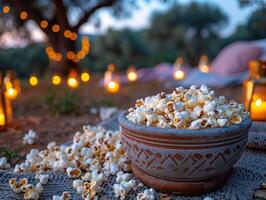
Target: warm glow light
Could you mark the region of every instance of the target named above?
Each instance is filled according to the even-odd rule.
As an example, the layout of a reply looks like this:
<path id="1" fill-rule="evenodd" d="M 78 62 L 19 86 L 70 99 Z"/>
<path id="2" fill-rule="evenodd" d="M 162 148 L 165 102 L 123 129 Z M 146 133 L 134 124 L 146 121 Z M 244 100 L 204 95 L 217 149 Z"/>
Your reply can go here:
<path id="1" fill-rule="evenodd" d="M 83 72 L 81 75 L 81 80 L 84 82 L 88 82 L 90 79 L 90 74 L 86 72 Z"/>
<path id="2" fill-rule="evenodd" d="M 120 84 L 118 82 L 114 81 L 110 81 L 109 83 L 108 81 L 107 87 L 107 91 L 111 93 L 117 93 L 118 92 L 120 88 Z"/>
<path id="3" fill-rule="evenodd" d="M 52 81 L 51 79 L 52 84 L 57 85 L 59 85 L 61 82 L 61 77 L 59 75 L 56 75 L 52 76 Z"/>
<path id="4" fill-rule="evenodd" d="M 68 51 L 66 57 L 67 55 L 67 59 L 72 60 L 73 59 L 75 55 L 73 51 Z"/>
<path id="5" fill-rule="evenodd" d="M 137 80 L 138 78 L 138 76 L 137 71 L 134 65 L 130 65 L 127 70 L 127 77 L 128 81 L 133 82 Z"/>
<path id="6" fill-rule="evenodd" d="M 64 33 L 64 37 L 66 38 L 70 38 L 72 33 L 71 32 L 70 30 L 65 30 Z"/>
<path id="7" fill-rule="evenodd" d="M 56 53 L 55 56 L 54 60 L 58 62 L 62 60 L 62 55 L 60 53 Z"/>
<path id="8" fill-rule="evenodd" d="M 61 27 L 57 24 L 54 24 L 52 27 L 52 31 L 55 32 L 59 32 L 60 28 Z"/>
<path id="9" fill-rule="evenodd" d="M 26 11 L 22 11 L 20 14 L 20 19 L 23 20 L 27 19 L 28 15 Z"/>
<path id="10" fill-rule="evenodd" d="M 203 65 L 205 64 L 199 66 L 199 70 L 204 73 L 208 73 L 209 71 L 209 66 L 207 65 Z"/>
<path id="11" fill-rule="evenodd" d="M 107 70 L 112 72 L 115 71 L 116 68 L 115 64 L 109 64 L 107 68 Z"/>
<path id="12" fill-rule="evenodd" d="M 78 87 L 79 85 L 79 84 L 78 80 L 74 77 L 69 77 L 67 81 L 67 83 L 69 87 L 74 89 Z"/>
<path id="13" fill-rule="evenodd" d="M 5 12 L 5 14 L 9 13 L 10 9 L 10 7 L 8 6 L 4 6 L 2 10 L 4 14 Z"/>
<path id="14" fill-rule="evenodd" d="M 70 39 L 72 40 L 76 40 L 77 38 L 77 34 L 73 32 L 72 34 L 71 32 Z"/>
<path id="15" fill-rule="evenodd" d="M 129 72 L 127 76 L 128 80 L 132 82 L 136 81 L 138 77 L 137 78 L 137 73 L 135 72 Z"/>
<path id="16" fill-rule="evenodd" d="M 29 78 L 29 82 L 31 86 L 37 86 L 38 84 L 38 80 L 37 76 L 32 76 Z"/>
<path id="17" fill-rule="evenodd" d="M 13 100 L 17 98 L 18 94 L 18 93 L 17 89 L 10 87 L 12 88 L 8 88 L 6 92 L 6 96 L 10 99 Z"/>
<path id="18" fill-rule="evenodd" d="M 210 69 L 209 70 L 208 61 L 208 57 L 206 55 L 202 55 L 200 58 L 199 65 L 199 70 L 204 73 L 208 73 Z"/>
<path id="19" fill-rule="evenodd" d="M 266 118 L 266 101 L 264 101 L 261 99 L 256 99 L 251 102 L 250 110 L 251 118 L 254 120 L 265 120 Z"/>
<path id="20" fill-rule="evenodd" d="M 261 107 L 262 101 L 261 99 L 257 99 L 255 103 L 255 105 L 259 107 L 260 105 Z"/>
<path id="21" fill-rule="evenodd" d="M 48 24 L 49 23 L 45 20 L 42 20 L 40 23 L 40 27 L 44 29 L 47 28 Z"/>
<path id="22" fill-rule="evenodd" d="M 5 123 L 6 119 L 5 121 L 5 116 L 3 112 L 0 112 L 0 126 L 5 126 L 6 122 Z"/>
<path id="23" fill-rule="evenodd" d="M 174 72 L 174 79 L 176 80 L 180 80 L 184 79 L 185 75 L 185 74 L 182 70 L 178 70 Z"/>

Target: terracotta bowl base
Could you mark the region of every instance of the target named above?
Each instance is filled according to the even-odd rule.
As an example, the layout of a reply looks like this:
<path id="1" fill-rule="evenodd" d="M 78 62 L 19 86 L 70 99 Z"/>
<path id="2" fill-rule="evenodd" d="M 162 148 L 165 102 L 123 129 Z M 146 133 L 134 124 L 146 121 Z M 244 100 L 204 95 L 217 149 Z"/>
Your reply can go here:
<path id="1" fill-rule="evenodd" d="M 209 192 L 223 185 L 227 179 L 229 175 L 229 172 L 224 175 L 207 180 L 202 181 L 188 182 L 179 182 L 162 179 L 154 177 L 145 173 L 138 168 L 134 165 L 132 163 L 132 170 L 135 176 L 139 178 L 142 182 L 150 187 L 154 188 L 156 190 L 164 193 L 168 193 L 180 195 L 198 195 L 204 193 Z"/>

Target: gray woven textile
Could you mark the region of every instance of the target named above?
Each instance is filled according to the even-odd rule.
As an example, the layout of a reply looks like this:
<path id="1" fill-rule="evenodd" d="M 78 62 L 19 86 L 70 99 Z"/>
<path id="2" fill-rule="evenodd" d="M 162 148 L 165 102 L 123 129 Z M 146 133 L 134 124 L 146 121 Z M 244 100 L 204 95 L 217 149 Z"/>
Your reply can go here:
<path id="1" fill-rule="evenodd" d="M 247 148 L 240 159 L 234 167 L 228 180 L 225 186 L 213 192 L 201 196 L 187 197 L 170 195 L 170 199 L 181 200 L 200 200 L 208 196 L 213 198 L 216 200 L 245 200 L 252 199 L 253 192 L 264 182 L 266 182 L 266 123 L 259 122 L 255 122 L 251 128 Z M 53 195 L 63 193 L 63 191 L 68 191 L 72 196 L 73 200 L 83 199 L 79 196 L 78 196 L 72 186 L 72 180 L 62 173 L 50 173 L 50 178 L 48 184 L 44 187 L 44 191 L 39 199 L 47 200 L 51 200 Z M 8 180 L 12 177 L 28 177 L 31 183 L 35 183 L 34 174 L 14 174 L 16 173 L 2 171 L 0 174 L 0 200 L 23 199 L 21 194 L 15 194 L 9 189 Z M 114 182 L 114 178 L 110 178 L 110 180 L 104 185 L 104 189 L 102 193 L 99 197 L 103 200 L 115 200 L 112 188 Z M 115 117 L 100 124 L 109 129 L 118 129 L 117 115 Z M 139 191 L 131 192 L 126 199 L 136 199 L 136 194 L 144 189 Z M 156 200 L 162 199 L 162 194 L 158 193 L 156 195 Z"/>

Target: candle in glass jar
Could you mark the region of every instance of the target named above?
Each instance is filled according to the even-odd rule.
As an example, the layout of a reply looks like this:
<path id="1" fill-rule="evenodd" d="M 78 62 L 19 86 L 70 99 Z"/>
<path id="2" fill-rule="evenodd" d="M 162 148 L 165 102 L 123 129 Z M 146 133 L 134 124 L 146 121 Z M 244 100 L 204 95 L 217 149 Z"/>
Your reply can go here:
<path id="1" fill-rule="evenodd" d="M 251 102 L 250 112 L 251 116 L 252 119 L 257 120 L 266 120 L 266 101 L 262 101 L 262 99 L 256 99 Z"/>

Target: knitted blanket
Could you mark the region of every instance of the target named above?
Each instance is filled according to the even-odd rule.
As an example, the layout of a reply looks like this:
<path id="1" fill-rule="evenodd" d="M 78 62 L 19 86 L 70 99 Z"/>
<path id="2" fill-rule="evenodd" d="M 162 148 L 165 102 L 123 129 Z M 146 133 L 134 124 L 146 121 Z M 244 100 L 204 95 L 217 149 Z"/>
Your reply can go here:
<path id="1" fill-rule="evenodd" d="M 187 197 L 182 196 L 168 195 L 166 199 L 165 194 L 156 193 L 156 200 L 162 199 L 189 200 L 187 199 L 200 200 L 207 196 L 217 200 L 244 200 L 252 199 L 253 193 L 263 182 L 266 182 L 266 123 L 260 122 L 254 122 L 249 134 L 249 138 L 247 147 L 240 159 L 234 167 L 226 184 L 221 188 L 213 192 L 199 196 Z M 73 200 L 83 199 L 75 193 L 76 192 L 72 186 L 72 180 L 63 173 L 49 173 L 50 177 L 48 183 L 44 188 L 44 192 L 41 194 L 40 199 L 47 200 L 51 200 L 53 195 L 59 194 L 61 195 L 64 191 L 68 191 L 71 195 Z M 11 191 L 8 184 L 8 180 L 13 177 L 21 178 L 22 177 L 27 177 L 30 182 L 36 184 L 35 174 L 26 173 L 20 174 L 4 171 L 0 171 L 0 199 L 2 200 L 23 199 L 21 194 L 16 194 Z M 111 177 L 109 181 L 104 186 L 103 192 L 99 195 L 100 199 L 106 200 L 106 199 L 110 200 L 115 199 L 112 187 L 115 181 L 115 177 Z M 119 128 L 117 120 L 117 115 L 111 119 L 105 121 L 99 124 L 108 129 L 117 129 Z M 136 191 L 132 192 L 128 194 L 127 199 L 136 199 L 137 193 L 143 191 L 144 187 Z"/>

